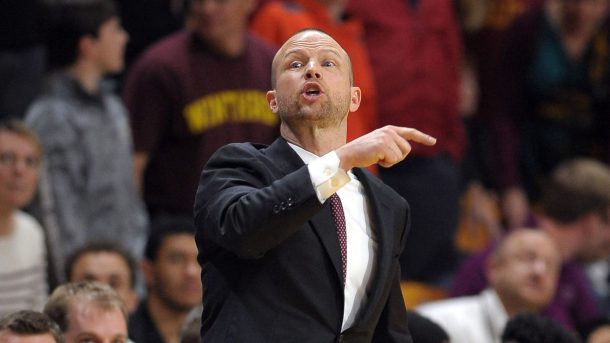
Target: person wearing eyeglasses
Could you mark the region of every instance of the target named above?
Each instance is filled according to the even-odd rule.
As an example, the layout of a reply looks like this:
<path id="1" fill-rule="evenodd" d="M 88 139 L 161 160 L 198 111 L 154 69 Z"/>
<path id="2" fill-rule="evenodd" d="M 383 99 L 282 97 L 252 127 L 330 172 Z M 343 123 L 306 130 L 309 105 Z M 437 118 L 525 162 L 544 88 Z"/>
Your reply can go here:
<path id="1" fill-rule="evenodd" d="M 44 233 L 39 223 L 31 216 L 20 210 L 31 201 L 36 190 L 39 173 L 42 150 L 37 136 L 20 121 L 14 119 L 0 122 L 0 317 L 12 312 L 25 309 L 36 310 L 41 310 L 46 300 L 48 288 L 46 274 L 46 254 Z"/>

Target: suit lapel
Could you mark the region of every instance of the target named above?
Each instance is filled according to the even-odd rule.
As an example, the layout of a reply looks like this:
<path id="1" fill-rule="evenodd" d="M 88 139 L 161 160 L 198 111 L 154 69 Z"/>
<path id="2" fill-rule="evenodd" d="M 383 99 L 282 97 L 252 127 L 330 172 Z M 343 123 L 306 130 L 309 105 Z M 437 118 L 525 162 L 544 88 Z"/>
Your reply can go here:
<path id="1" fill-rule="evenodd" d="M 361 168 L 354 168 L 353 172 L 364 187 L 367 200 L 371 210 L 371 223 L 373 221 L 378 243 L 376 268 L 374 269 L 375 273 L 371 281 L 371 285 L 383 285 L 388 288 L 389 282 L 386 282 L 390 276 L 390 269 L 393 252 L 393 243 L 395 235 L 395 223 L 393 223 L 391 212 L 392 204 L 383 191 L 377 184 L 380 181 L 373 179 L 376 177 Z M 378 306 L 380 303 L 380 298 L 385 291 L 381 287 L 371 287 L 368 299 L 364 308 L 359 311 L 364 315 L 358 318 L 352 328 L 358 327 L 360 323 L 370 322 L 370 315 L 376 312 L 368 308 L 371 306 Z"/>
<path id="2" fill-rule="evenodd" d="M 318 237 L 321 243 L 329 257 L 334 267 L 338 283 L 342 285 L 341 260 L 340 247 L 335 228 L 335 225 L 329 203 L 325 202 L 322 210 L 309 220 L 309 224 L 313 231 Z M 302 167 L 304 164 L 302 160 L 283 138 L 279 138 L 265 150 L 265 154 L 269 157 L 271 163 L 278 168 L 281 175 L 277 175 L 278 178 L 288 174 Z"/>

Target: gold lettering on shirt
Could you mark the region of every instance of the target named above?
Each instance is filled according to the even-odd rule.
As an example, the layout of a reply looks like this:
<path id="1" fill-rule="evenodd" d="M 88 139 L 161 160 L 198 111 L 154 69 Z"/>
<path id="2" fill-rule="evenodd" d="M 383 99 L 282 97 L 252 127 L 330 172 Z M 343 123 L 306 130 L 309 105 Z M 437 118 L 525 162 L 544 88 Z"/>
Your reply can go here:
<path id="1" fill-rule="evenodd" d="M 259 123 L 270 126 L 274 126 L 278 124 L 278 119 L 277 115 L 273 114 L 269 108 L 266 98 L 266 93 L 259 90 L 232 90 L 207 95 L 192 102 L 185 107 L 183 114 L 191 133 L 197 134 L 218 126 L 228 123 Z"/>

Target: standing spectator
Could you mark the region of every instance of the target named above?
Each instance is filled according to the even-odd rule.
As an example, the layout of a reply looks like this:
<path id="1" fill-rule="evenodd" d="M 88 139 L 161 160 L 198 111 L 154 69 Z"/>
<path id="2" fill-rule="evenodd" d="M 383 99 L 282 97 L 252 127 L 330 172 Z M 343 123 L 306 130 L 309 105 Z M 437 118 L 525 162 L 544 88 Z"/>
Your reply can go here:
<path id="1" fill-rule="evenodd" d="M 135 261 L 129 253 L 120 247 L 120 244 L 116 242 L 92 242 L 78 249 L 67 259 L 66 268 L 66 274 L 68 282 L 89 281 L 98 281 L 110 285 L 121 297 L 127 308 L 129 313 L 134 311 L 138 301 L 135 291 L 136 271 Z"/>
<path id="2" fill-rule="evenodd" d="M 448 332 L 451 343 L 499 342 L 508 320 L 525 311 L 540 311 L 551 301 L 555 293 L 561 262 L 559 251 L 552 238 L 545 232 L 524 229 L 512 232 L 497 246 L 486 267 L 486 272 L 490 281 L 489 287 L 478 295 L 448 299 L 427 303 L 417 308 L 419 312 L 441 325 Z"/>
<path id="3" fill-rule="evenodd" d="M 28 310 L 21 310 L 10 314 L 0 318 L 0 342 L 7 343 L 64 343 L 63 335 L 56 323 L 46 315 L 39 312 Z"/>
<path id="4" fill-rule="evenodd" d="M 49 232 L 57 268 L 56 277 L 62 278 L 65 257 L 87 242 L 93 240 L 113 240 L 128 242 L 136 259 L 141 256 L 146 237 L 147 223 L 146 213 L 133 181 L 133 167 L 131 138 L 126 110 L 120 100 L 103 80 L 105 74 L 122 70 L 123 64 L 123 53 L 128 37 L 121 26 L 112 0 L 65 1 L 61 0 L 50 5 L 45 40 L 47 47 L 50 66 L 56 71 L 50 75 L 49 86 L 30 108 L 26 119 L 28 124 L 38 133 L 45 151 L 45 162 L 41 179 L 39 200 L 35 206 L 44 228 Z"/>
<path id="5" fill-rule="evenodd" d="M 524 223 L 530 202 L 540 202 L 542 186 L 553 169 L 562 162 L 575 157 L 589 157 L 610 162 L 610 119 L 610 37 L 609 24 L 610 0 L 555 0 L 546 2 L 545 6 L 533 8 L 516 21 L 508 33 L 508 39 L 501 68 L 496 79 L 502 87 L 497 89 L 500 95 L 492 110 L 494 114 L 492 130 L 496 152 L 498 182 L 503 193 L 504 209 L 508 223 L 514 226 Z"/>
<path id="6" fill-rule="evenodd" d="M 410 236 L 401 258 L 402 279 L 441 286 L 446 284 L 457 259 L 453 241 L 458 222 L 459 166 L 464 146 L 465 135 L 458 109 L 458 92 L 462 67 L 461 41 L 452 1 L 440 0 L 385 0 L 382 6 L 375 2 L 367 0 L 351 0 L 347 11 L 363 21 L 366 42 L 380 99 L 379 104 L 379 126 L 387 124 L 417 128 L 438 138 L 438 144 L 415 150 L 408 162 L 399 163 L 391 168 L 379 170 L 382 180 L 393 188 L 409 202 L 413 215 Z"/>
<path id="7" fill-rule="evenodd" d="M 100 342 L 126 343 L 128 339 L 127 324 L 127 310 L 119 295 L 108 285 L 97 282 L 79 282 L 63 284 L 55 289 L 44 308 L 44 313 L 53 319 L 59 326 L 64 335 L 66 343 Z"/>
<path id="8" fill-rule="evenodd" d="M 554 298 L 543 313 L 569 329 L 573 329 L 599 316 L 600 312 L 599 304 L 595 300 L 580 263 L 587 263 L 607 257 L 610 245 L 610 224 L 608 220 L 610 212 L 610 169 L 600 162 L 589 159 L 577 159 L 560 164 L 554 171 L 550 182 L 546 188 L 541 205 L 543 213 L 536 218 L 538 222 L 537 227 L 551 235 L 559 249 L 563 263 L 558 283 L 558 289 Z M 451 296 L 457 296 L 478 293 L 486 287 L 488 280 L 484 272 L 486 261 L 494 247 L 493 242 L 483 251 L 466 260 L 455 275 Z"/>
<path id="9" fill-rule="evenodd" d="M 46 252 L 44 232 L 40 225 L 33 217 L 19 210 L 30 202 L 35 192 L 38 179 L 42 154 L 40 143 L 36 135 L 22 123 L 14 119 L 0 123 L 0 316 L 20 309 L 42 310 L 48 294 L 48 287 L 46 273 Z"/>
<path id="10" fill-rule="evenodd" d="M 130 111 L 136 151 L 135 157 L 136 177 L 141 187 L 151 216 L 161 213 L 191 214 L 200 171 L 212 153 L 226 143 L 250 140 L 263 143 L 269 142 L 276 136 L 278 119 L 268 108 L 265 96 L 266 91 L 270 86 L 270 71 L 274 50 L 264 42 L 247 34 L 248 18 L 257 2 L 253 0 L 193 0 L 190 27 L 172 35 L 152 46 L 134 65 L 127 78 L 124 91 L 124 99 Z"/>
<path id="11" fill-rule="evenodd" d="M 282 44 L 295 33 L 306 28 L 317 28 L 331 35 L 346 51 L 350 57 L 354 75 L 354 83 L 360 87 L 364 95 L 357 111 L 348 115 L 348 142 L 377 128 L 377 97 L 370 63 L 363 37 L 363 28 L 360 22 L 352 17 L 347 17 L 344 12 L 346 0 L 288 0 L 286 1 L 270 1 L 257 11 L 250 25 L 252 31 L 278 46 Z"/>
<path id="12" fill-rule="evenodd" d="M 191 216 L 162 216 L 156 218 L 153 223 L 151 233 L 145 249 L 145 258 L 142 262 L 142 269 L 148 288 L 148 293 L 129 320 L 129 328 L 130 336 L 135 342 L 158 343 L 168 343 L 179 342 L 185 318 L 194 307 L 201 303 L 202 289 L 200 277 L 201 270 L 197 261 L 197 249 L 194 238 L 194 225 Z"/>

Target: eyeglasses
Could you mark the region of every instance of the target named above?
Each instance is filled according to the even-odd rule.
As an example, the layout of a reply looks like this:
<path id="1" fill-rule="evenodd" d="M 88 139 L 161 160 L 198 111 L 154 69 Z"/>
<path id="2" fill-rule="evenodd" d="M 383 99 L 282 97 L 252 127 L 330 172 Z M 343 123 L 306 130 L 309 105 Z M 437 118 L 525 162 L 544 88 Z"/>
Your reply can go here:
<path id="1" fill-rule="evenodd" d="M 12 152 L 0 152 L 0 166 L 7 167 L 15 167 L 17 164 L 19 159 L 23 160 L 25 166 L 29 169 L 37 169 L 40 164 L 40 158 L 36 156 L 25 156 L 21 157 L 16 154 Z"/>

